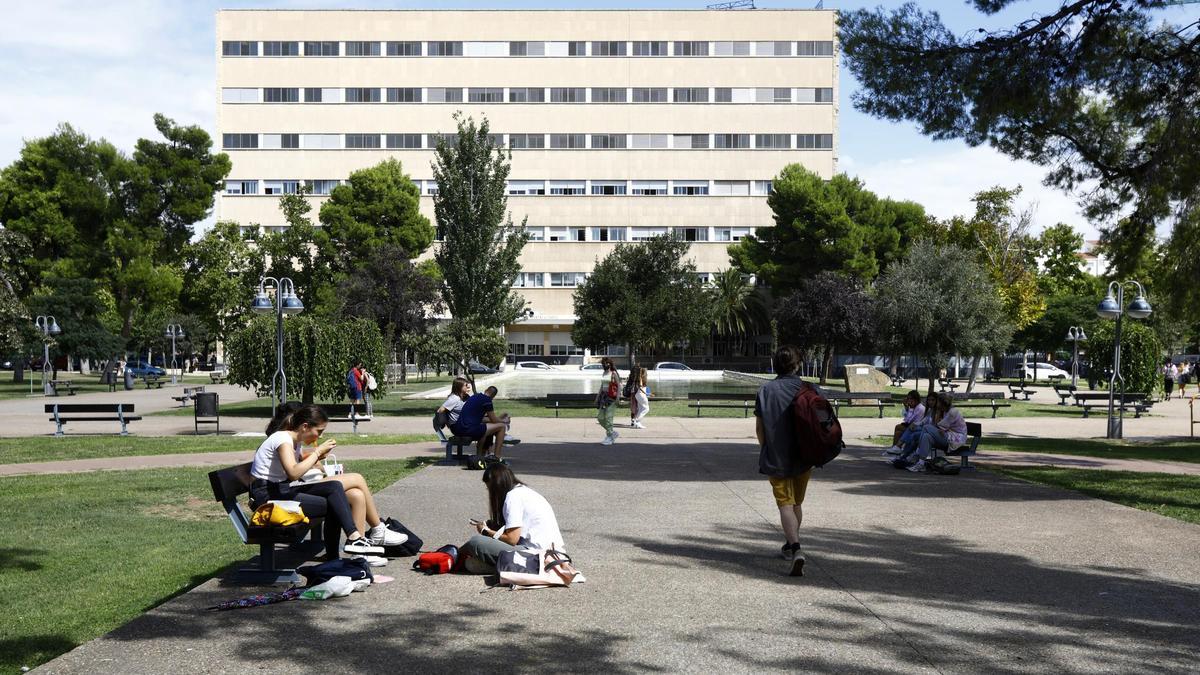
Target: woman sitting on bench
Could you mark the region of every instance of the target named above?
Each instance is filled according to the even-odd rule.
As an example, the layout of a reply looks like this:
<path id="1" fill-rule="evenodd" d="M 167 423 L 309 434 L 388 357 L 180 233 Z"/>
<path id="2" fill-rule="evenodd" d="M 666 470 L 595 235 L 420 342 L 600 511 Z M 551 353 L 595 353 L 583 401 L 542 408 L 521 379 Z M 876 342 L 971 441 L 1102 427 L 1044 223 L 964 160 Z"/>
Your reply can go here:
<path id="1" fill-rule="evenodd" d="M 471 574 L 495 574 L 497 560 L 501 552 L 523 549 L 545 550 L 551 548 L 565 552 L 565 545 L 553 510 L 545 498 L 519 481 L 509 467 L 503 464 L 493 463 L 484 470 L 482 479 L 487 488 L 490 517 L 488 521 L 470 520 L 471 525 L 478 531 L 460 549 L 460 561 L 463 570 Z"/>
<path id="2" fill-rule="evenodd" d="M 298 483 L 307 472 L 317 466 L 338 444 L 332 438 L 313 450 L 303 451 L 304 446 L 313 447 L 327 427 L 328 417 L 320 407 L 310 404 L 285 403 L 279 407 L 275 416 L 267 426 L 267 437 L 255 453 L 251 469 L 251 500 L 258 505 L 273 499 L 298 501 L 318 513 L 331 513 L 347 536 L 345 552 L 359 554 L 383 554 L 383 546 L 399 545 L 407 541 L 407 536 L 387 529 L 379 515 L 369 489 L 360 474 L 342 474 L 313 481 Z M 340 537 L 326 538 L 327 555 L 331 560 L 340 557 L 338 546 Z M 326 532 L 337 531 L 327 527 Z"/>
<path id="3" fill-rule="evenodd" d="M 966 440 L 966 423 L 960 411 L 954 407 L 952 399 L 947 394 L 936 394 L 931 419 L 920 427 L 919 439 L 912 440 L 906 445 L 904 454 L 893 462 L 895 466 L 914 472 L 921 472 L 925 470 L 925 462 L 933 449 L 951 451 L 963 445 Z M 915 455 L 916 461 L 910 462 Z"/>
<path id="4" fill-rule="evenodd" d="M 927 405 L 922 404 L 919 392 L 915 390 L 910 390 L 903 402 L 905 411 L 901 422 L 894 427 L 893 444 L 883 455 L 888 456 L 895 456 L 901 454 L 903 446 L 916 434 L 926 418 Z M 928 399 L 931 408 L 935 397 L 931 394 Z"/>
<path id="5" fill-rule="evenodd" d="M 452 383 L 451 394 L 442 405 L 437 409 L 437 413 L 447 413 L 447 425 L 452 427 L 457 423 L 465 401 L 472 395 L 472 387 L 469 381 L 462 377 L 456 377 Z"/>

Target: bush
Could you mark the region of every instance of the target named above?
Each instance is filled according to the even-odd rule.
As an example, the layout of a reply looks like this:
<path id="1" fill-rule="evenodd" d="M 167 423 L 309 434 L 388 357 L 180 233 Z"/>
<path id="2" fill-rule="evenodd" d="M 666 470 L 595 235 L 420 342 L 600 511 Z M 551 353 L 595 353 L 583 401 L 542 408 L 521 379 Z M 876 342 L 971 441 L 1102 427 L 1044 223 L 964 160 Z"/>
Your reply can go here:
<path id="1" fill-rule="evenodd" d="M 1162 345 L 1154 331 L 1143 323 L 1123 318 L 1121 342 L 1121 372 L 1127 392 L 1150 393 L 1162 387 L 1162 380 L 1157 373 L 1163 352 Z M 1114 350 L 1115 321 L 1098 321 L 1089 329 L 1088 362 L 1091 371 L 1107 382 L 1111 370 Z"/>

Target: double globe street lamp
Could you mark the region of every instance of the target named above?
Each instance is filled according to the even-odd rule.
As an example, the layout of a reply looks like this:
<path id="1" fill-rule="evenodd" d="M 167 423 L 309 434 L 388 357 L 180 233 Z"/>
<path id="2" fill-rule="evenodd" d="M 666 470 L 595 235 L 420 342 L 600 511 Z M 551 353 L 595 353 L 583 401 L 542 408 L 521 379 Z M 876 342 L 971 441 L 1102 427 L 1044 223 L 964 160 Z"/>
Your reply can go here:
<path id="1" fill-rule="evenodd" d="M 176 339 L 182 339 L 185 335 L 181 325 L 177 324 L 168 324 L 165 331 L 164 336 L 171 339 L 172 349 L 172 355 L 171 364 L 173 371 L 178 369 L 176 357 Z M 171 380 L 172 385 L 176 384 L 176 373 L 172 371 Z M 179 377 L 183 376 L 179 371 Z"/>
<path id="2" fill-rule="evenodd" d="M 53 315 L 40 315 L 35 318 L 35 326 L 43 335 L 44 354 L 42 368 L 42 383 L 44 394 L 48 396 L 53 394 L 53 388 L 50 383 L 50 364 L 48 352 L 50 337 L 59 335 L 62 331 Z"/>
<path id="3" fill-rule="evenodd" d="M 271 381 L 272 403 L 273 415 L 277 406 L 287 400 L 286 379 L 284 366 L 283 315 L 297 314 L 305 308 L 296 293 L 294 282 L 289 278 L 263 277 L 251 306 L 253 312 L 260 314 L 276 313 L 276 348 L 277 370 Z M 273 282 L 276 290 L 276 298 L 277 302 L 273 303 L 266 291 L 267 282 Z M 276 395 L 276 381 L 278 381 L 278 399 Z"/>
<path id="4" fill-rule="evenodd" d="M 1065 340 L 1073 342 L 1072 377 L 1072 387 L 1078 387 L 1078 360 L 1079 352 L 1078 343 L 1082 341 L 1086 341 L 1087 337 L 1082 327 L 1074 326 L 1070 326 Z"/>
<path id="5" fill-rule="evenodd" d="M 1116 320 L 1114 346 L 1114 353 L 1109 391 L 1107 439 L 1121 439 L 1123 434 L 1124 380 L 1120 373 L 1121 339 L 1122 317 L 1127 315 L 1134 319 L 1146 319 L 1152 312 L 1152 308 L 1146 299 L 1144 289 L 1138 281 L 1110 282 L 1106 296 L 1097 306 L 1097 314 L 1102 318 Z M 1136 287 L 1137 293 L 1134 300 L 1126 307 L 1124 303 L 1124 290 L 1126 286 Z M 1119 382 L 1121 395 L 1120 404 L 1114 407 L 1114 397 Z"/>

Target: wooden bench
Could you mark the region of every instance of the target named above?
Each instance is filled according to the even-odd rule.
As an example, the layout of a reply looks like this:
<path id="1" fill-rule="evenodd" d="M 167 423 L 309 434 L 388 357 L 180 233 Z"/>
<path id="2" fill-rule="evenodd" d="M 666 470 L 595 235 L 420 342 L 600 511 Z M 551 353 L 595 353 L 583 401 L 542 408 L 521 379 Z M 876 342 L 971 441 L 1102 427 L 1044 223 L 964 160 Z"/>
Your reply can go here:
<path id="1" fill-rule="evenodd" d="M 1115 408 L 1118 405 L 1122 410 L 1135 412 L 1135 418 L 1140 418 L 1141 414 L 1149 411 L 1154 404 L 1147 393 L 1125 393 L 1123 400 L 1121 393 L 1113 394 Z M 1074 396 L 1076 405 L 1082 408 L 1083 418 L 1089 417 L 1090 409 L 1097 408 L 1108 409 L 1109 392 L 1076 392 Z"/>
<path id="2" fill-rule="evenodd" d="M 596 394 L 577 393 L 546 394 L 544 409 L 555 409 L 555 417 L 559 418 L 559 411 L 563 409 L 582 409 L 595 408 Z"/>
<path id="3" fill-rule="evenodd" d="M 989 393 L 956 393 L 951 395 L 955 407 L 962 408 L 992 408 L 992 418 L 996 418 L 999 408 L 1004 407 L 1011 407 L 1011 404 L 1006 402 L 1005 395 L 1001 392 L 993 392 Z"/>
<path id="4" fill-rule="evenodd" d="M 181 408 L 186 407 L 190 400 L 197 394 L 205 392 L 205 386 L 199 386 L 197 387 L 184 387 L 182 395 L 170 397 L 174 400 L 179 402 Z"/>
<path id="5" fill-rule="evenodd" d="M 69 380 L 51 380 L 49 383 L 54 396 L 60 396 L 60 387 L 66 390 L 68 396 L 73 396 L 75 393 L 75 386 L 73 382 Z"/>
<path id="6" fill-rule="evenodd" d="M 688 404 L 688 408 L 695 408 L 698 418 L 703 408 L 720 408 L 743 409 L 744 417 L 748 417 L 749 411 L 753 409 L 757 393 L 688 393 L 688 399 L 693 402 Z"/>
<path id="7" fill-rule="evenodd" d="M 323 519 L 324 513 L 318 514 L 306 513 L 311 523 L 291 526 L 287 528 L 251 526 L 249 517 L 238 502 L 240 495 L 249 493 L 252 480 L 250 472 L 251 462 L 232 467 L 215 471 L 208 474 L 214 498 L 222 504 L 235 529 L 244 544 L 259 546 L 258 566 L 239 569 L 233 578 L 237 582 L 267 584 L 300 583 L 301 579 L 294 569 L 277 569 L 275 565 L 275 545 L 280 544 L 298 545 L 310 531 L 313 539 L 303 550 L 319 550 L 325 546 L 319 521 L 325 519 L 327 528 L 336 525 L 336 518 Z"/>
<path id="8" fill-rule="evenodd" d="M 1055 393 L 1060 399 L 1059 405 L 1066 406 L 1068 400 L 1074 396 L 1077 391 L 1077 387 L 1073 385 L 1055 384 L 1053 387 Z"/>
<path id="9" fill-rule="evenodd" d="M 145 384 L 146 389 L 156 388 L 161 389 L 163 385 L 163 381 L 161 377 L 156 375 L 146 375 L 141 378 Z"/>
<path id="10" fill-rule="evenodd" d="M 1013 400 L 1018 400 L 1018 394 L 1023 395 L 1025 401 L 1028 401 L 1033 394 L 1037 393 L 1037 390 L 1027 389 L 1024 384 L 1025 383 L 1013 384 L 1009 383 L 1007 387 L 1010 393 L 1010 398 Z"/>
<path id="11" fill-rule="evenodd" d="M 961 457 L 960 466 L 962 470 L 971 469 L 975 467 L 969 464 L 969 457 L 975 455 L 981 439 L 981 424 L 972 422 L 966 422 L 967 434 L 967 443 L 952 451 L 943 451 L 947 457 Z M 934 459 L 939 451 L 938 449 L 932 448 L 930 460 Z"/>
<path id="12" fill-rule="evenodd" d="M 853 406 L 859 405 L 874 406 L 878 407 L 878 417 L 882 419 L 885 406 L 892 406 L 896 404 L 890 392 L 843 392 L 825 390 L 825 397 L 833 405 L 835 412 L 839 411 L 840 405 L 844 403 Z"/>
<path id="13" fill-rule="evenodd" d="M 893 375 L 889 375 L 892 385 L 896 387 L 903 387 L 906 381 L 906 379 L 903 375 L 899 374 L 895 374 Z"/>
<path id="14" fill-rule="evenodd" d="M 228 378 L 228 373 L 225 371 L 213 371 L 208 374 L 213 384 L 223 384 Z"/>
<path id="15" fill-rule="evenodd" d="M 940 392 L 949 392 L 953 393 L 960 385 L 949 378 L 938 378 L 937 381 L 940 387 Z"/>
<path id="16" fill-rule="evenodd" d="M 128 435 L 127 426 L 129 422 L 141 420 L 141 416 L 133 415 L 135 408 L 134 404 L 65 404 L 55 403 L 45 405 L 45 412 L 53 414 L 49 420 L 56 423 L 56 431 L 55 436 L 64 436 L 63 425 L 69 422 L 94 421 L 121 422 L 121 435 Z"/>
<path id="17" fill-rule="evenodd" d="M 372 416 L 365 413 L 359 413 L 355 404 L 347 404 L 346 408 L 330 406 L 323 406 L 326 412 L 330 423 L 336 422 L 343 423 L 348 422 L 352 424 L 352 433 L 357 434 L 358 430 L 357 428 L 360 423 L 366 423 L 372 421 Z"/>

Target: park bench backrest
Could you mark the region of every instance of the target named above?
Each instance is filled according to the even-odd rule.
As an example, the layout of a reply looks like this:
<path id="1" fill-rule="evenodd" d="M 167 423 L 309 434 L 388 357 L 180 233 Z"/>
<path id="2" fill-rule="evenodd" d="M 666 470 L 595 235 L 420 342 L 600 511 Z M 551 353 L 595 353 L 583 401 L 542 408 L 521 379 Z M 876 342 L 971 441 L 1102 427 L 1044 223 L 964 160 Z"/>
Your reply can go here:
<path id="1" fill-rule="evenodd" d="M 135 406 L 132 404 L 45 404 L 45 413 L 54 413 L 56 409 L 59 414 L 72 413 L 131 413 L 135 411 Z"/>
<path id="2" fill-rule="evenodd" d="M 689 400 L 703 401 L 719 401 L 723 400 L 742 401 L 747 401 L 756 399 L 756 393 L 693 393 L 689 392 L 688 397 Z"/>
<path id="3" fill-rule="evenodd" d="M 990 400 L 1006 398 L 1003 392 L 977 392 L 975 393 L 956 393 L 952 395 L 952 401 L 958 401 L 983 400 Z"/>
<path id="4" fill-rule="evenodd" d="M 596 395 L 587 393 L 561 393 L 557 394 L 546 394 L 544 398 L 548 401 L 585 401 L 595 399 Z"/>
<path id="5" fill-rule="evenodd" d="M 253 479 L 250 473 L 251 463 L 250 462 L 208 473 L 215 500 L 222 503 L 233 525 L 244 543 L 247 541 L 249 521 L 237 500 L 240 495 L 248 493 Z"/>
<path id="6" fill-rule="evenodd" d="M 855 400 L 877 400 L 890 401 L 893 395 L 889 392 L 852 392 L 826 391 L 826 398 L 831 399 L 846 400 L 850 401 Z"/>

